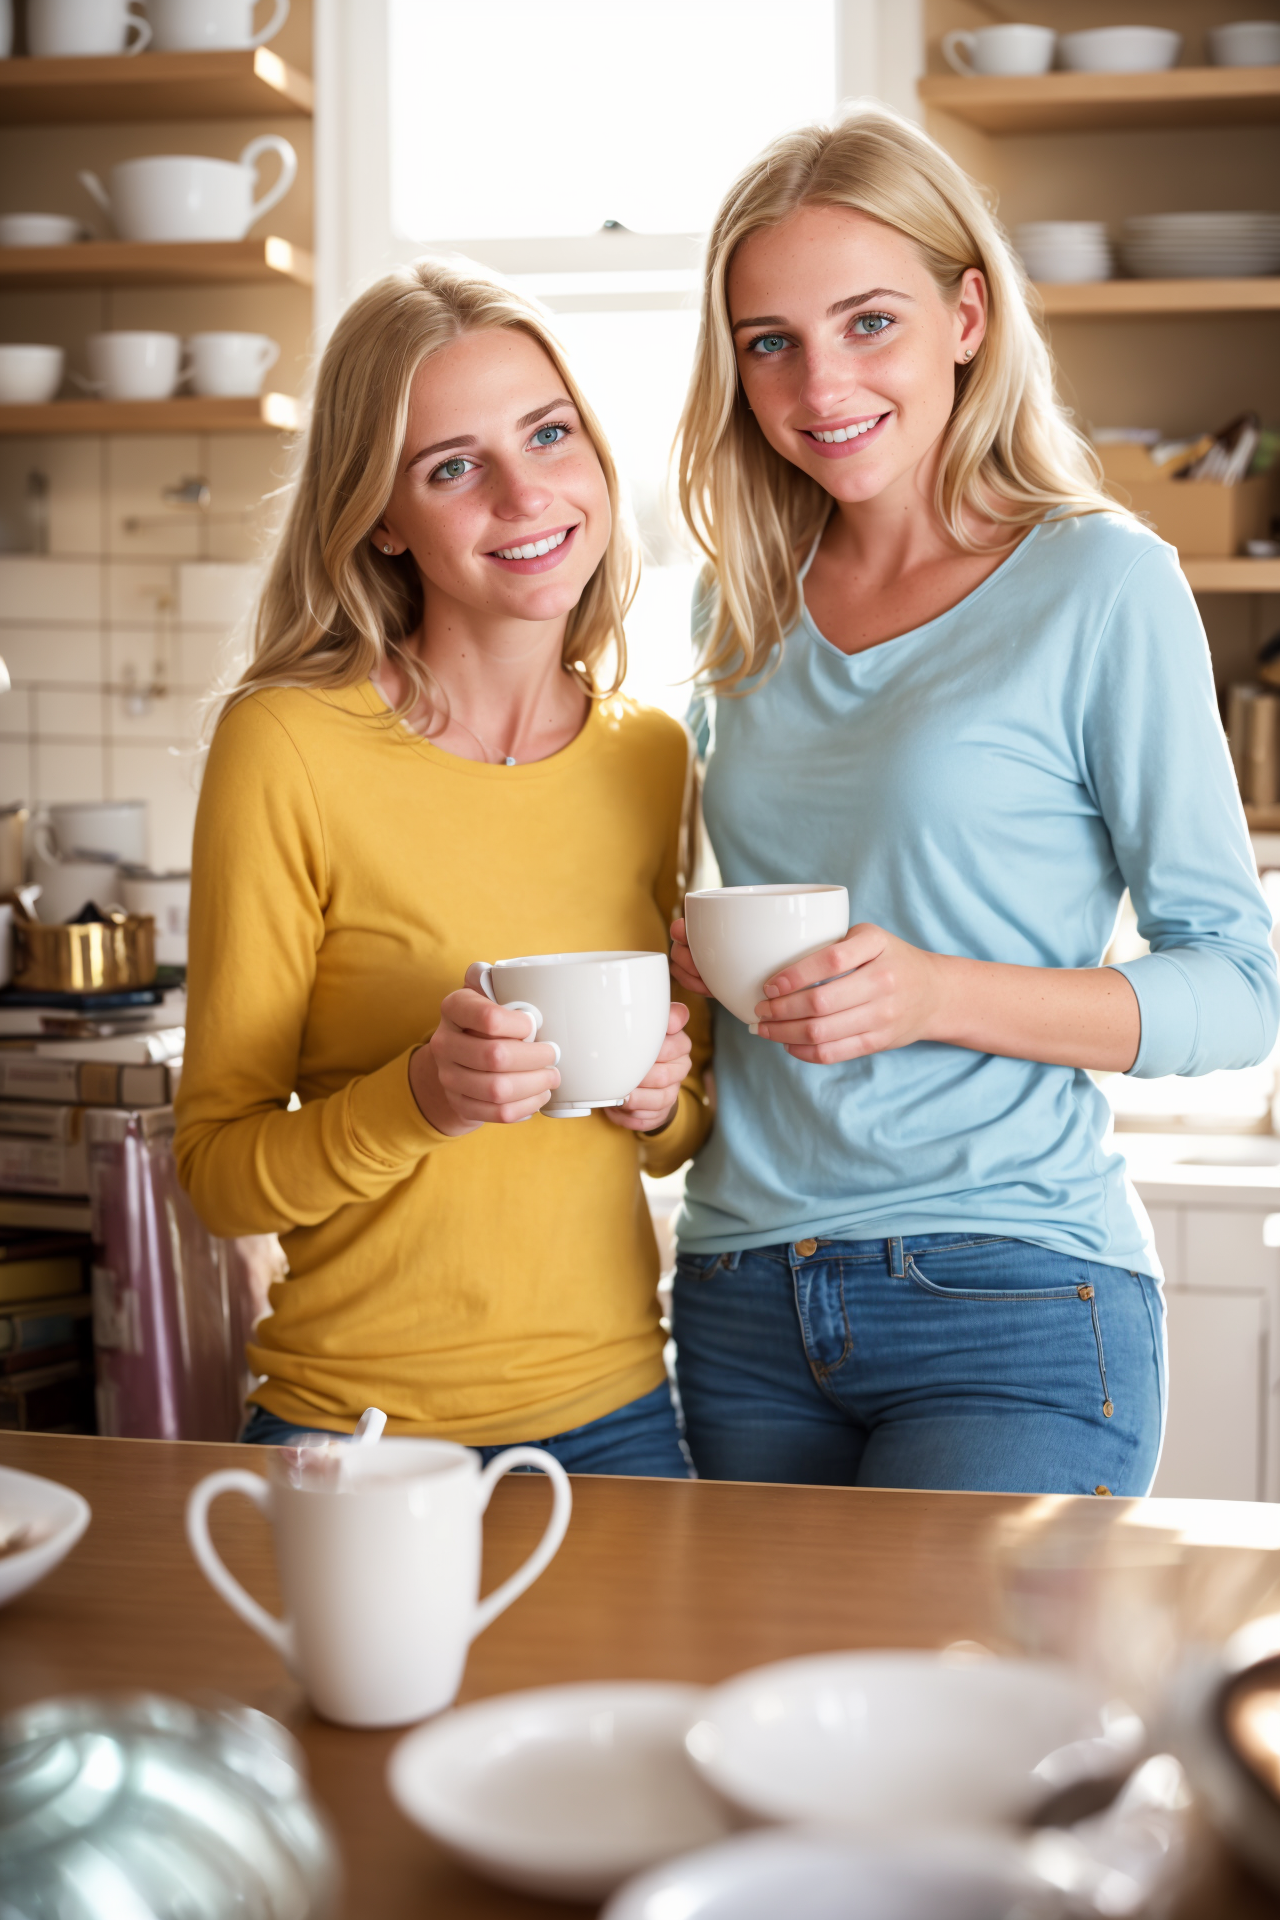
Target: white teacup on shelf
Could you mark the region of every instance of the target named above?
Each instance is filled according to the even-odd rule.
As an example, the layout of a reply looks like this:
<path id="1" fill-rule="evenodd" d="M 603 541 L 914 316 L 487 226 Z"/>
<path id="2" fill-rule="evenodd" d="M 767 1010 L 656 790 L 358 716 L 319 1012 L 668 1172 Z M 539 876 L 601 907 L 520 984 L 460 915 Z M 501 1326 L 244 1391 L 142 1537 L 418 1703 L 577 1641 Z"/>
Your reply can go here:
<path id="1" fill-rule="evenodd" d="M 77 379 L 77 383 L 108 401 L 162 400 L 173 396 L 181 376 L 182 343 L 180 337 L 170 333 L 124 330 L 91 335 L 87 343 L 90 371 L 89 381 Z"/>
<path id="2" fill-rule="evenodd" d="M 820 883 L 796 883 L 699 890 L 685 896 L 686 932 L 694 964 L 713 997 L 754 1031 L 757 1004 L 764 1000 L 765 982 L 787 965 L 845 937 L 849 926 L 849 898 L 845 886 Z"/>
<path id="3" fill-rule="evenodd" d="M 153 47 L 158 51 L 252 49 L 267 43 L 280 31 L 289 14 L 291 0 L 276 0 L 266 24 L 254 32 L 255 0 L 145 0 L 153 31 Z"/>
<path id="4" fill-rule="evenodd" d="M 134 55 L 142 52 L 150 43 L 152 32 L 149 22 L 131 10 L 135 0 L 27 0 L 27 33 L 29 53 L 36 57 L 70 57 Z"/>
<path id="5" fill-rule="evenodd" d="M 265 335 L 227 331 L 196 334 L 187 339 L 188 373 L 195 394 L 208 397 L 254 397 L 260 394 L 266 374 L 279 358 L 280 344 Z"/>
<path id="6" fill-rule="evenodd" d="M 73 244 L 84 238 L 84 231 L 79 222 L 72 218 L 60 215 L 35 213 L 14 213 L 0 216 L 0 247 L 52 247 Z"/>
<path id="7" fill-rule="evenodd" d="M 80 171 L 79 179 L 124 240 L 146 243 L 241 240 L 258 220 L 285 196 L 297 175 L 297 154 L 289 142 L 279 135 L 265 134 L 248 143 L 236 162 L 210 157 L 186 155 L 142 156 L 111 167 L 109 191 L 93 172 Z M 258 200 L 253 199 L 259 159 L 269 152 L 278 155 L 281 171 L 273 186 Z"/>
<path id="8" fill-rule="evenodd" d="M 1206 36 L 1210 63 L 1217 66 L 1259 66 L 1280 64 L 1280 20 L 1243 20 L 1212 28 Z"/>
<path id="9" fill-rule="evenodd" d="M 305 1688 L 317 1712 L 340 1725 L 371 1728 L 409 1724 L 447 1707 L 456 1696 L 471 1641 L 539 1577 L 563 1541 L 573 1504 L 568 1478 L 555 1456 L 527 1445 L 507 1449 L 482 1469 L 478 1453 L 453 1442 L 395 1437 L 362 1447 L 348 1443 L 267 1449 L 267 1478 L 241 1470 L 215 1472 L 198 1483 L 188 1498 L 186 1522 L 190 1547 L 209 1582 L 239 1617 L 278 1651 Z M 520 1465 L 544 1471 L 552 1481 L 553 1511 L 539 1544 L 518 1571 L 480 1600 L 482 1518 L 498 1478 Z M 213 1499 L 230 1490 L 249 1496 L 271 1522 L 285 1618 L 275 1618 L 249 1595 L 223 1564 L 209 1538 L 208 1511 Z"/>
<path id="10" fill-rule="evenodd" d="M 36 344 L 0 344 L 0 404 L 44 404 L 54 399 L 62 381 L 65 357 L 61 347 Z"/>
<path id="11" fill-rule="evenodd" d="M 528 1039 L 555 1046 L 561 1083 L 541 1112 L 547 1118 L 588 1117 L 593 1108 L 619 1106 L 654 1066 L 666 1035 L 670 1006 L 670 978 L 667 954 L 635 951 L 600 951 L 520 957 L 493 963 L 475 963 L 467 972 L 467 983 L 498 1004 L 523 1011 L 531 1017 Z"/>
<path id="12" fill-rule="evenodd" d="M 1001 23 L 971 31 L 956 30 L 943 34 L 942 53 L 955 72 L 968 76 L 1021 76 L 1045 73 L 1052 64 L 1057 37 L 1053 29 L 1037 25 L 1017 23 Z"/>

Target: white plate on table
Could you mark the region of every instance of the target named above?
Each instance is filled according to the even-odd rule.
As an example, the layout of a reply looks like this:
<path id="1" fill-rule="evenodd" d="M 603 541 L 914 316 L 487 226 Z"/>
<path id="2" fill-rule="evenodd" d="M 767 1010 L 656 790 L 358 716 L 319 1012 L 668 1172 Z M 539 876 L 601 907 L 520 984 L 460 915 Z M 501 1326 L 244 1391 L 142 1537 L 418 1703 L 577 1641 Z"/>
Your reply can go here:
<path id="1" fill-rule="evenodd" d="M 909 1824 L 995 1826 L 1023 1821 L 1053 1795 L 1085 1779 L 1122 1776 L 1136 1764 L 1146 1735 L 1139 1719 L 1069 1667 L 1050 1662 L 945 1653 L 889 1651 L 810 1656 L 755 1669 L 709 1691 L 685 1744 L 709 1786 L 753 1821 L 808 1822 L 878 1834 Z"/>
<path id="2" fill-rule="evenodd" d="M 26 1543 L 13 1551 L 0 1553 L 0 1606 L 6 1603 L 45 1577 L 75 1545 L 89 1524 L 91 1509 L 82 1496 L 59 1483 L 14 1469 L 0 1467 L 0 1539 L 8 1535 L 12 1527 L 29 1528 Z"/>
<path id="3" fill-rule="evenodd" d="M 598 1902 L 629 1877 L 657 1862 L 722 1838 L 733 1824 L 688 1760 L 683 1737 L 704 1708 L 705 1691 L 678 1685 L 621 1682 L 550 1687 L 494 1697 L 446 1713 L 408 1735 L 393 1751 L 387 1772 L 390 1792 L 403 1813 L 458 1859 L 499 1884 L 546 1897 Z"/>
<path id="4" fill-rule="evenodd" d="M 983 1836 L 915 1834 L 895 1844 L 862 1844 L 830 1834 L 793 1830 L 747 1833 L 644 1874 L 620 1890 L 604 1909 L 600 1920 L 935 1920 L 1057 1920 L 1068 1910 L 1062 1894 L 1034 1873 L 1023 1848 L 1015 1841 Z"/>

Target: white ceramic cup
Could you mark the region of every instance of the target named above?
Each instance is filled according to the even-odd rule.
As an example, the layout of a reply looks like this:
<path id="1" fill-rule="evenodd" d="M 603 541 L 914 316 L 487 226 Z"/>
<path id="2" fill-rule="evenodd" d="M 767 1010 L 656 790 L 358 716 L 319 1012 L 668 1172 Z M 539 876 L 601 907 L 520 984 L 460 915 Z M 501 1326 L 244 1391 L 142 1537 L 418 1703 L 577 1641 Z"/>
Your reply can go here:
<path id="1" fill-rule="evenodd" d="M 149 243 L 243 240 L 252 225 L 282 199 L 297 178 L 297 154 L 289 142 L 279 135 L 265 134 L 250 142 L 235 162 L 200 156 L 143 156 L 111 167 L 109 191 L 95 173 L 82 171 L 78 177 L 124 240 Z M 258 160 L 268 152 L 278 155 L 281 169 L 275 184 L 255 201 Z"/>
<path id="2" fill-rule="evenodd" d="M 955 72 L 969 76 L 1028 75 L 1046 72 L 1052 64 L 1057 37 L 1055 30 L 1037 25 L 1014 23 L 1003 23 L 972 31 L 956 30 L 946 33 L 942 40 L 943 56 Z"/>
<path id="3" fill-rule="evenodd" d="M 196 395 L 227 397 L 254 397 L 260 394 L 266 374 L 279 358 L 280 344 L 264 335 L 226 331 L 203 333 L 191 336 L 186 343 L 189 379 Z"/>
<path id="4" fill-rule="evenodd" d="M 482 1469 L 478 1453 L 447 1441 L 404 1438 L 379 1441 L 378 1445 L 270 1449 L 266 1478 L 241 1470 L 214 1472 L 193 1488 L 186 1509 L 187 1539 L 204 1574 L 228 1605 L 279 1653 L 304 1687 L 317 1713 L 342 1725 L 370 1728 L 408 1724 L 448 1706 L 457 1693 L 471 1641 L 538 1578 L 558 1550 L 568 1526 L 572 1502 L 569 1480 L 556 1458 L 526 1445 L 505 1450 Z M 520 1464 L 545 1472 L 552 1481 L 553 1512 L 537 1549 L 509 1579 L 480 1600 L 482 1518 L 497 1479 Z M 275 1618 L 247 1593 L 224 1565 L 208 1537 L 208 1509 L 215 1498 L 229 1490 L 246 1494 L 271 1521 L 285 1617 Z"/>
<path id="5" fill-rule="evenodd" d="M 65 216 L 33 213 L 17 213 L 0 216 L 0 247 L 47 247 L 74 244 L 83 237 L 83 230 L 78 221 Z"/>
<path id="6" fill-rule="evenodd" d="M 64 857 L 79 854 L 108 858 L 118 864 L 131 864 L 144 867 L 146 862 L 147 803 L 143 799 L 99 802 L 55 803 L 47 810 L 56 848 Z"/>
<path id="7" fill-rule="evenodd" d="M 117 331 L 88 336 L 87 347 L 91 375 L 87 381 L 75 376 L 77 384 L 109 401 L 155 401 L 172 397 L 182 373 L 182 343 L 179 336 L 167 333 L 136 331 Z"/>
<path id="8" fill-rule="evenodd" d="M 148 870 L 125 868 L 120 885 L 121 903 L 127 912 L 152 916 L 155 923 L 155 957 L 159 965 L 182 966 L 187 965 L 191 882 L 190 873 L 153 873 Z"/>
<path id="9" fill-rule="evenodd" d="M 277 0 L 265 25 L 255 33 L 253 23 L 256 0 L 145 0 L 152 27 L 154 48 L 159 51 L 257 48 L 272 39 L 284 25 L 289 13 L 289 0 Z"/>
<path id="10" fill-rule="evenodd" d="M 1210 63 L 1219 66 L 1255 66 L 1280 64 L 1280 22 L 1272 20 L 1246 20 L 1224 24 L 1209 31 L 1207 41 Z"/>
<path id="11" fill-rule="evenodd" d="M 150 23 L 131 11 L 133 0 L 27 0 L 27 32 L 29 53 L 36 57 L 106 56 L 141 53 L 151 40 Z"/>
<path id="12" fill-rule="evenodd" d="M 1146 26 L 1119 25 L 1064 34 L 1059 40 L 1059 53 L 1063 66 L 1068 70 L 1086 72 L 1131 72 L 1165 70 L 1176 64 L 1182 45 L 1182 36 L 1173 30 Z"/>
<path id="13" fill-rule="evenodd" d="M 686 932 L 695 967 L 715 999 L 756 1032 L 755 1006 L 764 999 L 765 982 L 785 966 L 846 936 L 849 925 L 849 898 L 845 887 L 821 882 L 708 889 L 685 895 Z"/>
<path id="14" fill-rule="evenodd" d="M 57 346 L 28 344 L 0 344 L 0 404 L 42 404 L 52 400 L 61 385 L 65 360 L 63 350 Z"/>
<path id="15" fill-rule="evenodd" d="M 529 1040 L 556 1046 L 561 1083 L 541 1113 L 548 1118 L 585 1118 L 594 1107 L 618 1107 L 653 1067 L 666 1036 L 670 1006 L 670 976 L 667 955 L 636 951 L 603 951 L 521 957 L 493 963 L 478 962 L 468 969 L 466 982 L 497 1003 L 530 1014 Z"/>

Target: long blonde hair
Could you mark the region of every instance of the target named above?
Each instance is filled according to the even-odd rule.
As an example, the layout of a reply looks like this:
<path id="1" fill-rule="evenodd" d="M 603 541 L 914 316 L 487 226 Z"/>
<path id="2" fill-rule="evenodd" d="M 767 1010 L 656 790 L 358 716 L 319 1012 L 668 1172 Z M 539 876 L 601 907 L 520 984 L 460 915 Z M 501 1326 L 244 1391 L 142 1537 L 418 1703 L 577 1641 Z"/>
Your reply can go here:
<path id="1" fill-rule="evenodd" d="M 422 622 L 423 586 L 411 553 L 387 557 L 375 551 L 369 537 L 388 506 L 405 439 L 412 381 L 424 361 L 469 332 L 505 328 L 523 331 L 545 351 L 579 414 L 603 469 L 613 519 L 609 544 L 567 622 L 562 659 L 592 697 L 605 698 L 622 684 L 626 662 L 623 622 L 637 585 L 637 559 L 620 506 L 616 469 L 605 437 L 537 308 L 492 280 L 425 258 L 377 282 L 353 302 L 337 325 L 319 365 L 309 427 L 255 615 L 250 663 L 222 700 L 221 713 L 254 691 L 270 687 L 339 688 L 362 682 L 393 656 L 407 687 L 396 714 L 408 713 L 423 696 L 439 712 L 444 700 L 416 652 L 401 645 Z M 605 685 L 600 669 L 612 651 L 613 671 Z"/>
<path id="2" fill-rule="evenodd" d="M 1102 489 L 1100 464 L 1055 397 L 1053 366 L 1026 277 L 975 183 L 920 129 L 882 106 L 860 105 L 835 127 L 808 127 L 778 139 L 745 170 L 727 194 L 712 230 L 706 261 L 699 342 L 675 448 L 680 508 L 708 562 L 709 606 L 698 671 L 719 693 L 737 693 L 772 660 L 800 614 L 799 566 L 832 509 L 827 491 L 771 448 L 745 402 L 738 377 L 725 282 L 734 251 L 747 236 L 812 204 L 854 208 L 913 241 L 944 299 L 955 298 L 966 269 L 978 268 L 986 279 L 989 305 L 986 334 L 972 363 L 957 370 L 955 404 L 943 437 L 934 503 L 953 539 L 965 550 L 977 548 L 966 521 L 974 511 L 1008 529 L 1025 528 L 1055 511 L 1077 514 L 1119 510 Z"/>

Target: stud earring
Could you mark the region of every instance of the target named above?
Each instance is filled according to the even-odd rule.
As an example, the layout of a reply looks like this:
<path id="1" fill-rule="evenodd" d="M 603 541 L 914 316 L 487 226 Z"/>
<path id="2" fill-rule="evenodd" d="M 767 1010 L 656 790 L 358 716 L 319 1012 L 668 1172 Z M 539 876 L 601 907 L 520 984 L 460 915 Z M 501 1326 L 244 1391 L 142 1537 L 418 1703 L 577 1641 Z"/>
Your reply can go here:
<path id="1" fill-rule="evenodd" d="M 972 359 L 974 350 L 971 348 L 965 350 L 963 357 L 966 363 Z"/>
<path id="2" fill-rule="evenodd" d="M 389 555 L 393 552 L 393 547 L 389 544 L 385 544 L 382 548 L 383 553 Z"/>

